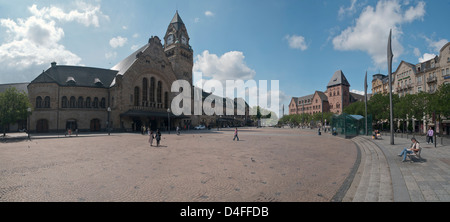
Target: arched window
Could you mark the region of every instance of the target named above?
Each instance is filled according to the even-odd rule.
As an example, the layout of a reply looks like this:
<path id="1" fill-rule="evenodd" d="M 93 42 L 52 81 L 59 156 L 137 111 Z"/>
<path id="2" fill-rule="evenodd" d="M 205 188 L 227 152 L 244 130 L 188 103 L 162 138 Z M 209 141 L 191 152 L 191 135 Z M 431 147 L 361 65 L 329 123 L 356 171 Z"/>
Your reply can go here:
<path id="1" fill-rule="evenodd" d="M 44 108 L 50 108 L 50 97 L 48 96 L 47 95 L 44 99 Z"/>
<path id="2" fill-rule="evenodd" d="M 144 103 L 145 105 L 148 99 L 148 82 L 147 78 L 143 78 L 142 86 L 143 90 L 143 104 L 145 107 Z"/>
<path id="3" fill-rule="evenodd" d="M 91 98 L 89 97 L 86 98 L 86 103 L 85 107 L 87 108 L 91 108 Z"/>
<path id="4" fill-rule="evenodd" d="M 83 97 L 80 96 L 78 99 L 77 106 L 78 104 L 78 108 L 83 108 L 84 107 L 83 103 L 84 105 L 84 101 Z"/>
<path id="5" fill-rule="evenodd" d="M 95 96 L 93 103 L 93 108 L 99 108 L 99 99 L 96 97 Z"/>
<path id="6" fill-rule="evenodd" d="M 162 82 L 160 81 L 158 81 L 157 88 L 157 103 L 162 103 Z"/>
<path id="7" fill-rule="evenodd" d="M 168 93 L 169 92 L 165 92 L 164 97 L 164 105 L 165 103 L 164 108 L 167 109 L 169 107 L 168 100 L 169 102 Z"/>
<path id="8" fill-rule="evenodd" d="M 77 107 L 77 103 L 75 99 L 75 96 L 71 96 L 70 99 L 69 104 L 69 108 L 76 108 Z"/>
<path id="9" fill-rule="evenodd" d="M 140 91 L 139 87 L 136 86 L 134 89 L 134 106 L 139 106 L 139 91 Z"/>
<path id="10" fill-rule="evenodd" d="M 100 103 L 100 107 L 102 108 L 106 108 L 106 102 L 105 98 L 102 98 Z"/>
<path id="11" fill-rule="evenodd" d="M 42 97 L 38 96 L 36 99 L 36 102 L 35 107 L 38 108 L 42 108 Z"/>
<path id="12" fill-rule="evenodd" d="M 63 108 L 67 108 L 68 104 L 68 100 L 66 96 L 64 96 L 62 97 L 61 106 Z"/>
<path id="13" fill-rule="evenodd" d="M 153 77 L 151 77 L 150 84 L 150 102 L 155 102 L 155 78 Z"/>

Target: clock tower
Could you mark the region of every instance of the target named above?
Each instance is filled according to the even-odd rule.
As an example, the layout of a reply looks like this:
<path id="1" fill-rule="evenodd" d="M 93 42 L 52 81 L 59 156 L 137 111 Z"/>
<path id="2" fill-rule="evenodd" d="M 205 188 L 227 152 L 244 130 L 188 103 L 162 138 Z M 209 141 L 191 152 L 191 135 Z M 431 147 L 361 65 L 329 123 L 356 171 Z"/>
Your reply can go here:
<path id="1" fill-rule="evenodd" d="M 164 39 L 164 51 L 167 57 L 171 63 L 172 67 L 177 79 L 182 79 L 187 80 L 190 84 L 194 84 L 192 82 L 193 54 L 193 50 L 189 44 L 189 36 L 186 29 L 185 25 L 182 20 L 177 11 L 167 29 Z"/>

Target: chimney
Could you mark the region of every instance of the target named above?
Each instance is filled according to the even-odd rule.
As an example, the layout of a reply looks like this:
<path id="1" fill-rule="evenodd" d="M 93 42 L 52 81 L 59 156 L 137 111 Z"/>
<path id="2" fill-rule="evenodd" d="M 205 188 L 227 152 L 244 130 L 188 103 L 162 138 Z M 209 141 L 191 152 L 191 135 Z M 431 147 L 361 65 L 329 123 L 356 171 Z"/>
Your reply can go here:
<path id="1" fill-rule="evenodd" d="M 56 64 L 56 62 L 52 62 L 51 65 L 51 67 L 56 67 L 57 62 Z"/>

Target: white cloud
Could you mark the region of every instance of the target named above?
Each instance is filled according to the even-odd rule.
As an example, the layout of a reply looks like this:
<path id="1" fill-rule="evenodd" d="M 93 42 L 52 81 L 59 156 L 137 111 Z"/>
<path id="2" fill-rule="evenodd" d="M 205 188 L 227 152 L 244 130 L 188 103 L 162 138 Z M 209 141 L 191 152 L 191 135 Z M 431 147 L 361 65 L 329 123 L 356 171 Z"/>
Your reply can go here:
<path id="1" fill-rule="evenodd" d="M 68 22 L 75 21 L 80 23 L 86 26 L 91 26 L 99 27 L 100 23 L 99 22 L 100 19 L 110 20 L 108 16 L 104 15 L 100 9 L 100 5 L 95 6 L 90 4 L 79 1 L 78 0 L 75 4 L 76 9 L 72 10 L 68 12 L 64 12 L 63 9 L 54 6 L 48 7 L 44 7 L 39 10 L 35 4 L 29 7 L 29 11 L 35 16 L 51 20 L 55 19 L 58 20 Z"/>
<path id="2" fill-rule="evenodd" d="M 22 68 L 26 68 L 32 65 L 38 65 L 55 61 L 65 64 L 77 64 L 82 60 L 78 56 L 67 50 L 66 50 L 64 46 L 59 44 L 59 41 L 64 37 L 64 33 L 63 29 L 57 26 L 55 21 L 46 19 L 36 14 L 26 18 L 20 18 L 16 21 L 9 19 L 0 19 L 0 25 L 6 28 L 9 40 L 1 45 L 0 46 L 0 63 L 4 63 L 6 66 L 13 67 L 18 69 Z M 29 8 L 31 12 L 33 8 Z"/>
<path id="3" fill-rule="evenodd" d="M 194 73 L 194 83 L 197 87 L 202 86 L 207 83 L 216 89 L 222 88 L 224 90 L 222 94 L 215 92 L 212 93 L 221 96 L 226 96 L 225 86 L 226 88 L 226 80 L 243 80 L 245 83 L 250 82 L 256 77 L 256 72 L 247 66 L 243 52 L 237 51 L 231 51 L 219 56 L 215 54 L 211 54 L 207 49 L 200 54 L 196 56 L 196 60 L 193 69 L 194 72 L 199 72 L 203 75 L 203 79 L 198 79 Z M 284 101 L 287 97 L 284 92 L 280 91 L 278 86 L 273 86 L 271 80 L 267 80 L 267 91 L 262 91 L 258 89 L 259 81 L 255 81 L 255 86 L 249 84 L 245 91 L 238 88 L 234 96 L 240 97 L 237 95 L 247 94 L 245 99 L 250 106 L 258 105 L 255 102 L 257 98 L 248 98 L 252 95 L 256 95 L 262 97 L 266 96 L 270 101 L 267 105 L 271 107 L 264 107 L 279 115 L 281 107 L 280 101 Z M 271 96 L 275 97 L 278 101 L 272 101 L 277 104 L 272 104 Z M 218 80 L 216 81 L 207 81 L 208 80 Z"/>
<path id="4" fill-rule="evenodd" d="M 297 49 L 299 49 L 303 51 L 307 49 L 308 47 L 303 36 L 294 35 L 290 36 L 291 35 L 286 35 L 285 38 L 288 42 L 290 48 Z"/>
<path id="5" fill-rule="evenodd" d="M 65 12 L 60 8 L 54 6 L 39 8 L 34 4 L 27 9 L 32 15 L 27 18 L 19 18 L 15 20 L 9 19 L 0 19 L 0 25 L 6 28 L 7 37 L 6 42 L 0 45 L 0 64 L 17 69 L 25 69 L 33 65 L 41 65 L 56 61 L 60 64 L 66 64 L 75 65 L 80 63 L 81 58 L 68 50 L 64 46 L 59 43 L 65 35 L 64 30 L 56 24 L 58 21 L 67 22 L 75 21 L 85 25 L 99 27 L 99 17 L 108 18 L 100 10 L 100 6 L 95 6 L 81 2 L 76 2 L 77 8 L 69 12 Z"/>
<path id="6" fill-rule="evenodd" d="M 345 8 L 342 5 L 340 8 L 338 12 L 338 14 L 339 18 L 343 18 L 346 15 L 351 15 L 355 13 L 356 11 L 356 4 L 357 0 L 351 0 L 351 5 L 349 7 Z"/>
<path id="7" fill-rule="evenodd" d="M 435 54 L 425 53 L 424 53 L 422 57 L 418 59 L 420 63 L 430 60 L 436 57 L 436 56 Z"/>
<path id="8" fill-rule="evenodd" d="M 205 11 L 204 15 L 205 13 L 205 16 L 209 17 L 213 17 L 215 14 L 213 12 L 209 11 Z"/>
<path id="9" fill-rule="evenodd" d="M 439 53 L 439 52 L 444 45 L 449 42 L 447 39 L 441 39 L 437 41 L 434 41 L 429 38 L 425 37 L 424 37 L 428 44 L 428 46 L 432 51 L 433 49 L 433 52 Z"/>
<path id="10" fill-rule="evenodd" d="M 365 94 L 364 91 L 362 91 L 353 89 L 351 90 L 350 91 L 350 92 L 361 95 L 364 95 Z"/>
<path id="11" fill-rule="evenodd" d="M 208 50 L 204 50 L 202 54 L 196 56 L 196 60 L 194 64 L 193 70 L 198 72 L 202 72 L 205 77 L 209 77 L 213 79 L 221 81 L 228 80 L 235 80 L 240 79 L 244 80 L 253 79 L 255 76 L 256 72 L 247 66 L 244 60 L 245 58 L 244 53 L 237 51 L 231 51 L 226 53 L 219 57 L 215 54 L 210 54 Z"/>
<path id="12" fill-rule="evenodd" d="M 110 46 L 114 48 L 121 47 L 125 45 L 128 39 L 125 37 L 117 36 L 119 37 L 116 37 L 112 38 L 109 42 Z"/>
<path id="13" fill-rule="evenodd" d="M 393 1 L 382 0 L 377 3 L 375 8 L 371 6 L 367 6 L 356 20 L 355 25 L 344 30 L 337 36 L 332 39 L 334 49 L 343 51 L 356 50 L 367 52 L 372 58 L 375 65 L 380 66 L 385 65 L 387 60 L 386 51 L 388 37 L 390 28 L 393 30 L 392 37 L 392 44 L 394 56 L 394 59 L 399 57 L 403 52 L 403 46 L 400 44 L 399 39 L 402 34 L 401 25 L 405 23 L 409 23 L 415 20 L 422 19 L 425 14 L 425 2 L 419 2 L 416 6 L 412 6 L 406 11 L 402 9 L 402 5 L 397 0 Z"/>
<path id="14" fill-rule="evenodd" d="M 196 23 L 200 22 L 200 17 L 199 19 L 198 17 L 194 19 L 194 23 Z"/>
<path id="15" fill-rule="evenodd" d="M 422 20 L 423 20 L 423 16 L 425 15 L 425 2 L 418 2 L 417 6 L 415 7 L 411 6 L 404 14 L 404 18 L 405 22 L 411 22 L 417 19 Z"/>

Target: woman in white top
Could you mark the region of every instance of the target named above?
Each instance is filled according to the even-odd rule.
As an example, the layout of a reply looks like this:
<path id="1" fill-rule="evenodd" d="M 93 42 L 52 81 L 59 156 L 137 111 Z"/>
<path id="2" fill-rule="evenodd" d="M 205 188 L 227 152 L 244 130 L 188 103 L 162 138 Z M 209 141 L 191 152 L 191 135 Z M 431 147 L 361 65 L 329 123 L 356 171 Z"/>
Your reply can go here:
<path id="1" fill-rule="evenodd" d="M 417 140 L 413 137 L 414 138 L 411 138 L 412 143 L 411 148 L 407 149 L 409 148 L 404 148 L 400 154 L 397 155 L 402 156 L 403 156 L 403 158 L 402 162 L 404 162 L 406 161 L 406 157 L 408 154 L 412 154 L 413 152 L 415 153 L 419 151 L 420 150 L 419 147 L 420 146 Z"/>

